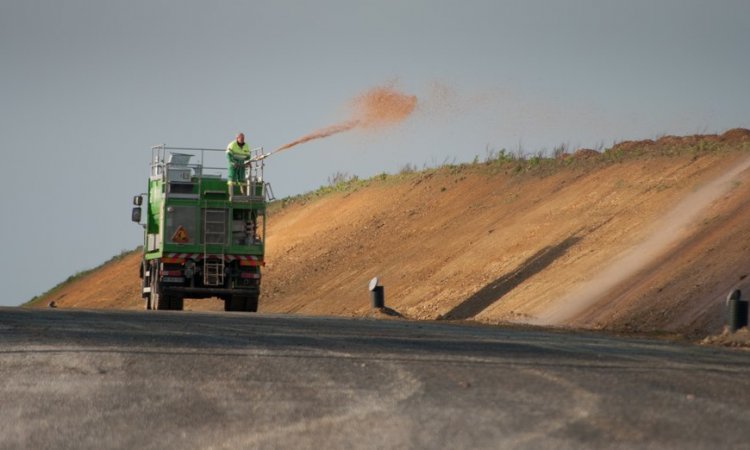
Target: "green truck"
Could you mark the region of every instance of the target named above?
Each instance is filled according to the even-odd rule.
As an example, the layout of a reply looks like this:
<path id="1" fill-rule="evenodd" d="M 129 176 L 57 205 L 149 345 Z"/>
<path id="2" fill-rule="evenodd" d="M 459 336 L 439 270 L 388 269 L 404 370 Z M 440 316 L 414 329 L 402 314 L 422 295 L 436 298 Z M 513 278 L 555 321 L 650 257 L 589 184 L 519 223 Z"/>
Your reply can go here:
<path id="1" fill-rule="evenodd" d="M 151 310 L 182 310 L 185 298 L 197 299 L 216 298 L 223 300 L 226 311 L 257 312 L 261 281 L 261 269 L 264 265 L 266 202 L 274 198 L 269 184 L 263 181 L 264 159 L 263 148 L 253 149 L 250 160 L 246 163 L 246 176 L 241 186 L 228 187 L 223 149 L 172 147 L 161 145 L 152 147 L 149 181 L 146 192 L 135 196 L 131 219 L 144 228 L 143 256 L 139 271 L 142 282 L 142 296 L 145 301 L 145 308 Z"/>

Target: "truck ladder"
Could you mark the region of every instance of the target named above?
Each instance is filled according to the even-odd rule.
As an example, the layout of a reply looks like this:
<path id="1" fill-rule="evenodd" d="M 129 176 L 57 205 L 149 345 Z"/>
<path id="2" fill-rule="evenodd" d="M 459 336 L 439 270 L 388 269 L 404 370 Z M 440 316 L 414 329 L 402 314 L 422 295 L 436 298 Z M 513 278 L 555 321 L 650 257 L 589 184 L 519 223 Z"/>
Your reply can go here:
<path id="1" fill-rule="evenodd" d="M 204 233 L 203 239 L 204 245 L 204 274 L 203 283 L 207 286 L 222 286 L 224 283 L 224 272 L 225 268 L 224 253 L 224 249 L 226 234 L 226 211 L 221 209 L 212 209 L 204 208 L 204 225 L 203 229 Z M 222 249 L 220 253 L 208 253 L 208 244 L 215 245 L 221 245 Z"/>

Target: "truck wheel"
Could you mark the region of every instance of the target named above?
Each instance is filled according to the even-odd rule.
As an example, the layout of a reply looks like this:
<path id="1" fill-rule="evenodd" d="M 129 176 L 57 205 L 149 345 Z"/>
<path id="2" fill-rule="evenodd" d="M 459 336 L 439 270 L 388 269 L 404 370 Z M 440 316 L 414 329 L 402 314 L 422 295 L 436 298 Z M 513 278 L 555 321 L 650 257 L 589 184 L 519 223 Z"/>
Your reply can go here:
<path id="1" fill-rule="evenodd" d="M 171 309 L 173 310 L 182 311 L 184 306 L 184 300 L 183 298 L 178 296 L 173 296 L 175 297 L 171 297 L 170 308 Z"/>
<path id="2" fill-rule="evenodd" d="M 159 294 L 161 295 L 158 295 L 157 305 L 156 309 L 159 310 L 167 310 L 171 309 L 171 301 L 172 297 L 168 295 L 163 294 Z"/>
<path id="3" fill-rule="evenodd" d="M 258 304 L 258 295 L 256 294 L 257 295 L 252 295 L 245 297 L 245 306 L 244 310 L 248 312 L 257 312 Z"/>
<path id="4" fill-rule="evenodd" d="M 229 299 L 225 305 L 225 307 L 228 302 L 229 307 L 228 311 L 244 311 L 245 307 L 245 303 L 244 296 L 233 295 Z"/>
<path id="5" fill-rule="evenodd" d="M 258 303 L 258 295 L 233 295 L 229 300 L 225 301 L 225 311 L 233 311 L 256 312 Z"/>

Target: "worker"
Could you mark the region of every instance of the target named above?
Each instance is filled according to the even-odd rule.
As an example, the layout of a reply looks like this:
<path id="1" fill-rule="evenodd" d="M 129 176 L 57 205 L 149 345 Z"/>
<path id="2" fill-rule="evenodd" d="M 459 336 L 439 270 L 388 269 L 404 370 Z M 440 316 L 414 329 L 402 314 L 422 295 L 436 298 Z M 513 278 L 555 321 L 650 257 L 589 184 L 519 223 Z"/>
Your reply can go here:
<path id="1" fill-rule="evenodd" d="M 245 179 L 245 163 L 250 157 L 250 148 L 245 142 L 245 137 L 243 133 L 239 133 L 233 141 L 229 143 L 226 149 L 228 164 L 228 189 L 230 201 L 233 195 L 233 186 L 236 184 L 240 186 L 240 190 L 243 195 L 247 195 Z"/>

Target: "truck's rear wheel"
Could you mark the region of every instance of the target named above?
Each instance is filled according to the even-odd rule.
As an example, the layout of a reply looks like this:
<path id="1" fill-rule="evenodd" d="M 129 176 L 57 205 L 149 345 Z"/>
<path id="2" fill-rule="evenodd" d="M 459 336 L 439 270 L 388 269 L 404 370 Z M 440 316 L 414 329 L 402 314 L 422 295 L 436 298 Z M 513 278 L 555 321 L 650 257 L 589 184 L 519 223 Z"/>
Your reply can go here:
<path id="1" fill-rule="evenodd" d="M 160 310 L 167 310 L 171 309 L 171 297 L 162 293 L 163 294 L 157 294 L 156 307 L 155 309 Z"/>
<path id="2" fill-rule="evenodd" d="M 183 310 L 184 305 L 184 301 L 182 297 L 176 296 L 172 296 L 174 297 L 171 297 L 170 305 L 170 309 L 179 311 Z"/>
<path id="3" fill-rule="evenodd" d="M 258 295 L 256 294 L 245 297 L 245 311 L 252 312 L 257 312 L 258 304 Z"/>
<path id="4" fill-rule="evenodd" d="M 255 312 L 257 311 L 258 297 L 257 295 L 232 295 L 229 299 L 225 301 L 225 311 L 236 311 Z"/>
<path id="5" fill-rule="evenodd" d="M 225 310 L 230 311 L 244 311 L 245 307 L 245 303 L 244 296 L 233 295 L 225 302 Z"/>

